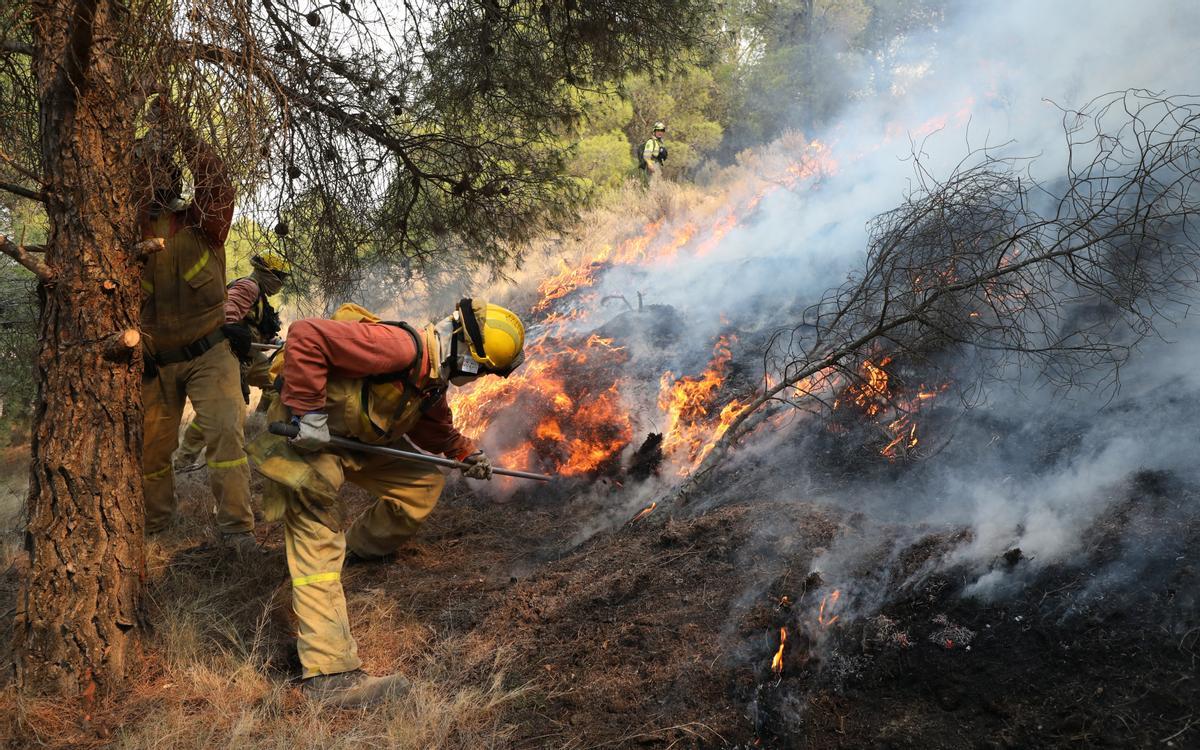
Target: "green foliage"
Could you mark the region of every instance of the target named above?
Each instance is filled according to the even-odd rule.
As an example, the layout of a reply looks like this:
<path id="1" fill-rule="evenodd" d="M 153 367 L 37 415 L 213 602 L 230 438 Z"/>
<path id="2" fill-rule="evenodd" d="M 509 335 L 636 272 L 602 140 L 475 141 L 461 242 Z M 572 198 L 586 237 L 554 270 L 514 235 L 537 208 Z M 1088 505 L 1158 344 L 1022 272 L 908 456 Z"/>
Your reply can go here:
<path id="1" fill-rule="evenodd" d="M 569 173 L 579 180 L 580 189 L 589 196 L 616 189 L 630 176 L 636 167 L 629 141 L 621 130 L 615 129 L 608 132 L 584 137 L 577 142 L 568 167 Z"/>
<path id="2" fill-rule="evenodd" d="M 651 136 L 653 123 L 660 120 L 669 127 L 663 142 L 668 148 L 668 160 L 664 171 L 668 177 L 677 178 L 687 175 L 720 145 L 724 129 L 712 116 L 718 86 L 712 73 L 698 66 L 690 64 L 661 81 L 645 73 L 628 77 L 624 83 L 624 89 L 633 106 L 635 117 L 625 128 L 632 144 L 638 145 Z"/>
<path id="3" fill-rule="evenodd" d="M 887 68 L 892 41 L 914 31 L 935 28 L 943 19 L 950 0 L 745 0 L 725 5 L 723 24 L 728 42 L 719 55 L 722 64 L 716 67 L 721 90 L 727 97 L 724 112 L 729 131 L 722 150 L 724 156 L 772 139 L 790 128 L 810 132 L 828 124 L 857 89 L 887 80 Z"/>
<path id="4" fill-rule="evenodd" d="M 33 365 L 37 350 L 37 325 L 38 305 L 36 293 L 36 280 L 32 273 L 5 256 L 0 256 L 0 446 L 22 439 L 27 432 L 30 415 L 36 392 Z M 8 195 L 0 194 L 0 234 L 23 240 L 26 244 L 39 244 L 45 241 L 47 228 L 46 217 L 40 205 Z"/>

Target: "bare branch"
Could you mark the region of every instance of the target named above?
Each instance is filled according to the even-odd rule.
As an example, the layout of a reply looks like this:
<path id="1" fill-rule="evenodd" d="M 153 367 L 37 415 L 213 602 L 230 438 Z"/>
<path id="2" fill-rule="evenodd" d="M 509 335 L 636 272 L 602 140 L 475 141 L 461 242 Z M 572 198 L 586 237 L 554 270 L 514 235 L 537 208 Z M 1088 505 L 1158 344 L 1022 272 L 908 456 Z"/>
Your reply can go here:
<path id="1" fill-rule="evenodd" d="M 1081 112 L 1063 113 L 1071 160 L 1066 177 L 1052 188 L 1031 178 L 1024 160 L 997 157 L 987 150 L 973 153 L 940 183 L 916 161 L 917 187 L 903 205 L 874 219 L 865 266 L 807 310 L 788 337 L 776 336 L 764 359 L 768 385 L 738 413 L 690 478 L 673 493 L 680 500 L 783 400 L 794 407 L 820 400 L 821 393 L 861 382 L 884 356 L 936 368 L 935 359 L 969 348 L 988 355 L 976 357 L 975 373 L 955 373 L 985 381 L 1006 366 L 1036 365 L 1044 378 L 1065 388 L 1115 386 L 1119 369 L 1139 342 L 1174 314 L 1186 311 L 1190 292 L 1200 283 L 1199 198 L 1194 188 L 1200 173 L 1200 100 L 1130 91 L 1099 98 Z"/>
<path id="2" fill-rule="evenodd" d="M 16 184 L 4 181 L 0 181 L 0 190 L 15 194 L 24 198 L 44 203 L 48 202 L 48 197 L 45 192 L 32 190 Z"/>
<path id="3" fill-rule="evenodd" d="M 135 329 L 127 329 L 111 335 L 104 340 L 102 355 L 106 360 L 114 362 L 128 362 L 134 351 L 141 341 L 141 333 Z"/>
<path id="4" fill-rule="evenodd" d="M 34 257 L 23 247 L 12 242 L 6 236 L 0 235 L 0 251 L 12 258 L 18 263 L 33 273 L 44 283 L 50 283 L 54 277 L 49 268 L 42 260 Z"/>
<path id="5" fill-rule="evenodd" d="M 34 53 L 32 45 L 12 40 L 0 40 L 0 53 L 9 54 L 20 54 L 32 57 Z"/>

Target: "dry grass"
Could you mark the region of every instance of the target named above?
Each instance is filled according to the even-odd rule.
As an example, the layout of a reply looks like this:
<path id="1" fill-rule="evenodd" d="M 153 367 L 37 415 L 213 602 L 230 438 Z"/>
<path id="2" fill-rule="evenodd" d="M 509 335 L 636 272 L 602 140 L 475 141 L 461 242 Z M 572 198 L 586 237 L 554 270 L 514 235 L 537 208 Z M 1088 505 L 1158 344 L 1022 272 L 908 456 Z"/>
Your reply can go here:
<path id="1" fill-rule="evenodd" d="M 150 624 L 126 690 L 95 705 L 85 721 L 77 703 L 21 697 L 11 684 L 0 689 L 0 746 L 67 748 L 113 747 L 130 749 L 243 747 L 258 748 L 504 748 L 514 728 L 504 717 L 531 692 L 526 686 L 511 684 L 506 678 L 511 658 L 501 644 L 429 629 L 379 589 L 356 590 L 353 572 L 348 577 L 349 605 L 354 628 L 367 669 L 377 674 L 399 669 L 412 681 L 410 693 L 375 709 L 360 711 L 321 710 L 308 703 L 297 690 L 290 601 L 278 527 L 259 530 L 267 548 L 260 560 L 242 562 L 207 539 L 205 505 L 211 501 L 199 471 L 181 481 L 181 523 L 148 545 L 146 610 Z M 9 488 L 0 507 L 4 577 L 0 583 L 0 628 L 12 627 L 18 561 L 20 488 Z M 7 638 L 0 654 L 6 682 L 12 670 Z"/>

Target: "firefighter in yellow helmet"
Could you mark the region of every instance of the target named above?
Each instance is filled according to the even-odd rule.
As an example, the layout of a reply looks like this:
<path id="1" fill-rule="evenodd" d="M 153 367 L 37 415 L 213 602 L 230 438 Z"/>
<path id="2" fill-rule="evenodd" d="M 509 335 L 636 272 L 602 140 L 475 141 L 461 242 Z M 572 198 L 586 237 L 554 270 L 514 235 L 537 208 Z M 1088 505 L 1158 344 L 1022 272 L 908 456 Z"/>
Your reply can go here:
<path id="1" fill-rule="evenodd" d="M 228 284 L 224 308 L 227 338 L 241 363 L 241 391 L 244 402 L 248 404 L 251 385 L 262 390 L 260 411 L 265 411 L 272 393 L 269 376 L 270 360 L 263 351 L 253 348 L 252 343 L 275 343 L 282 326 L 280 317 L 270 301 L 270 297 L 278 294 L 291 271 L 291 265 L 276 253 L 255 254 L 251 259 L 252 273 Z M 205 448 L 204 436 L 198 420 L 193 420 L 184 431 L 183 440 L 174 460 L 177 471 L 200 467 L 195 463 Z"/>
<path id="2" fill-rule="evenodd" d="M 314 701 L 346 707 L 375 703 L 408 687 L 402 676 L 374 677 L 364 674 L 350 630 L 340 575 L 347 552 L 360 559 L 379 559 L 391 554 L 418 529 L 437 503 L 445 481 L 441 470 L 428 464 L 330 447 L 331 434 L 375 445 L 417 448 L 471 464 L 466 477 L 489 480 L 492 470 L 488 456 L 455 428 L 446 395 L 448 385 L 463 385 L 486 375 L 508 376 L 523 360 L 524 328 L 518 316 L 501 306 L 464 298 L 452 315 L 418 330 L 405 323 L 384 322 L 356 305 L 343 305 L 331 319 L 305 319 L 292 323 L 281 360 L 273 368 L 281 377 L 280 397 L 267 416 L 273 421 L 292 421 L 300 433 L 290 440 L 267 432 L 248 447 L 258 471 L 267 478 L 264 494 L 267 519 L 284 518 L 286 556 L 292 583 L 293 608 L 299 621 L 297 649 L 303 669 L 302 691 Z M 374 504 L 350 524 L 338 490 L 348 480 L 376 496 Z"/>
<path id="3" fill-rule="evenodd" d="M 154 128 L 137 144 L 139 183 L 146 188 L 139 207 L 142 238 L 165 238 L 165 250 L 150 255 L 143 270 L 141 319 L 145 340 L 143 485 L 147 534 L 166 529 L 175 512 L 176 502 L 171 457 L 176 445 L 184 403 L 190 398 L 197 413 L 196 420 L 207 444 L 210 485 L 216 500 L 216 522 L 223 539 L 241 551 L 254 546 L 248 463 L 244 450 L 243 424 L 245 412 L 238 382 L 238 362 L 231 351 L 225 325 L 225 240 L 231 226 L 235 194 L 222 160 L 162 95 L 157 99 Z M 195 178 L 192 199 L 184 197 L 181 171 L 174 158 L 179 150 Z"/>

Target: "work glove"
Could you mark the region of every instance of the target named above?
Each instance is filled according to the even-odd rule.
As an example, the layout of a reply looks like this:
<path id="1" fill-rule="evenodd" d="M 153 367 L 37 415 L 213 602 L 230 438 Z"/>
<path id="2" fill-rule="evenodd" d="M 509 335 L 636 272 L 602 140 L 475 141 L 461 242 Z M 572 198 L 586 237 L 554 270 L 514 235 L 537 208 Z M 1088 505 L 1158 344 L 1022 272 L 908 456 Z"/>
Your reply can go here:
<path id="1" fill-rule="evenodd" d="M 317 412 L 312 412 L 298 418 L 293 415 L 292 422 L 300 428 L 297 436 L 289 439 L 289 443 L 298 450 L 305 452 L 316 452 L 328 447 L 330 443 L 330 434 L 327 423 L 328 417 L 325 413 Z"/>
<path id="2" fill-rule="evenodd" d="M 486 480 L 490 480 L 492 476 L 493 471 L 491 463 L 485 452 L 481 450 L 478 450 L 463 459 L 464 463 L 469 464 L 469 468 L 464 470 L 464 476 L 468 478 Z"/>
<path id="3" fill-rule="evenodd" d="M 241 323 L 229 323 L 221 326 L 221 330 L 225 337 L 229 341 L 231 349 L 238 359 L 247 363 L 251 359 L 252 345 L 252 337 L 248 326 Z"/>

